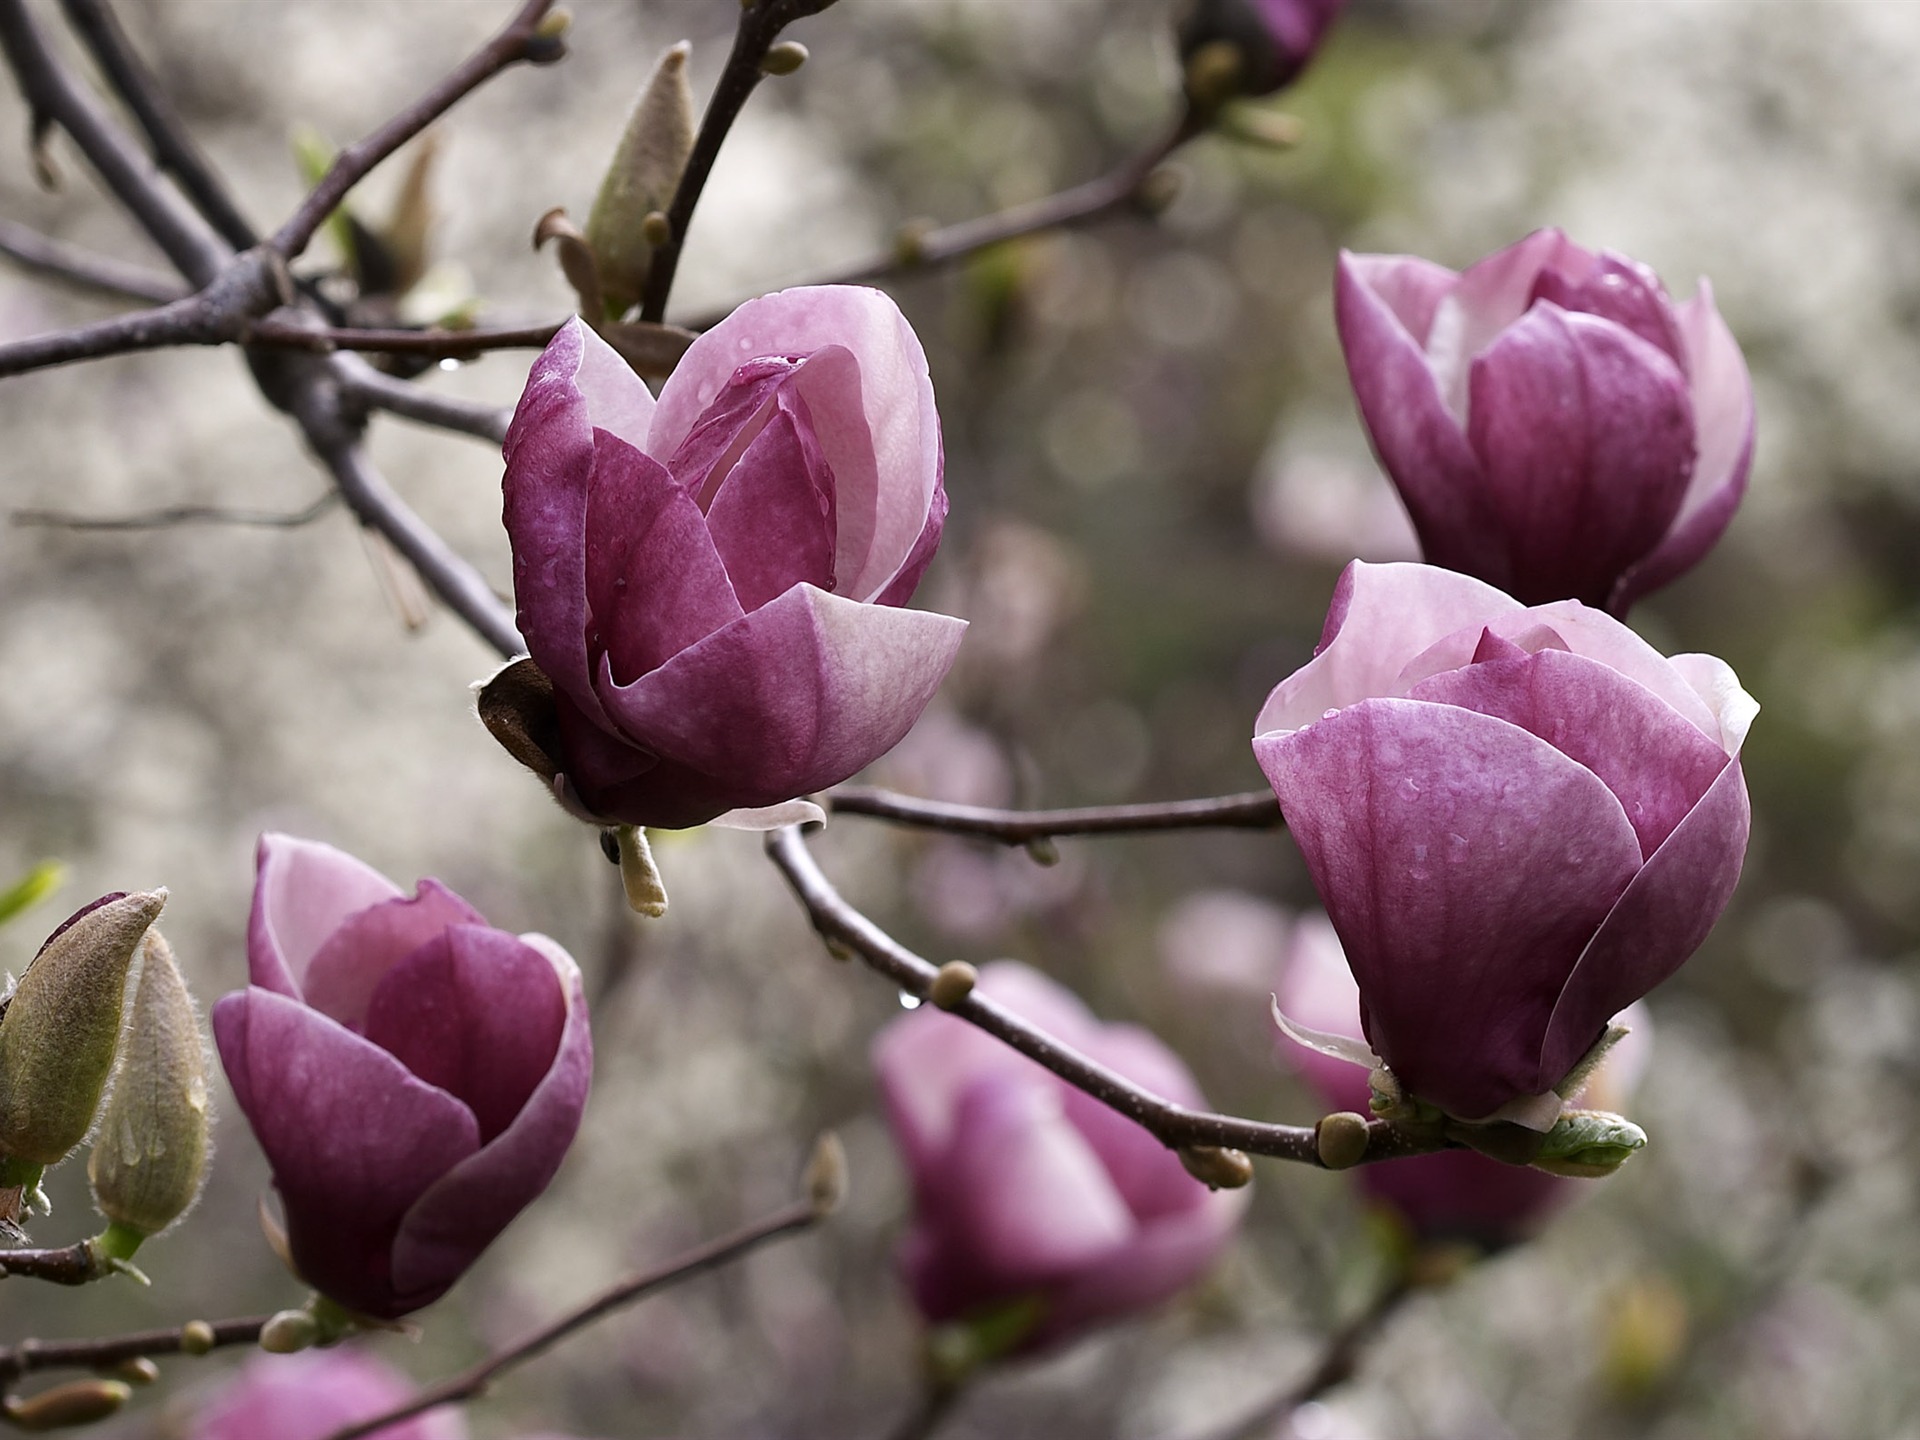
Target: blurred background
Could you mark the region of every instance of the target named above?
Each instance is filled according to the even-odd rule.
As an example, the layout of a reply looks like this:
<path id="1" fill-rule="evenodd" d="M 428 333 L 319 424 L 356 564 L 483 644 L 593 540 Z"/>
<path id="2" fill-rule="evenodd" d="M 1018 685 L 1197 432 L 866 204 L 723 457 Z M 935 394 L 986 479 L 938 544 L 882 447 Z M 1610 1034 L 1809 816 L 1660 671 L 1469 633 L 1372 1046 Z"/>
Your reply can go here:
<path id="1" fill-rule="evenodd" d="M 1329 303 L 1337 249 L 1415 252 L 1457 268 L 1545 223 L 1649 262 L 1683 298 L 1705 274 L 1754 371 L 1761 428 L 1751 495 L 1710 559 L 1633 615 L 1655 645 L 1724 655 L 1764 707 L 1745 756 L 1756 827 L 1742 888 L 1703 951 L 1651 999 L 1659 1040 L 1633 1112 L 1653 1146 L 1532 1241 L 1410 1300 L 1371 1343 L 1353 1380 L 1269 1436 L 1920 1437 L 1920 884 L 1920 106 L 1920 6 L 1872 0 L 1357 0 L 1315 68 L 1273 106 L 1301 122 L 1290 151 L 1208 136 L 1183 149 L 1172 207 L 998 250 L 951 272 L 889 283 L 929 350 L 945 428 L 952 523 L 919 601 L 974 624 L 938 707 L 872 778 L 923 794 L 987 803 L 1072 805 L 1258 788 L 1247 736 L 1264 693 L 1307 657 L 1341 564 L 1410 554 L 1410 534 L 1353 414 Z M 193 525 L 127 535 L 0 527 L 0 880 L 50 856 L 71 867 L 61 895 L 0 932 L 0 961 L 17 972 L 60 916 L 103 890 L 170 885 L 166 929 L 204 1005 L 240 984 L 254 836 L 272 827 L 337 843 L 404 883 L 437 874 L 503 927 L 551 933 L 578 956 L 595 990 L 599 1071 L 584 1133 L 553 1189 L 424 1320 L 418 1344 L 381 1336 L 374 1349 L 422 1379 L 446 1374 L 606 1282 L 784 1201 L 815 1131 L 838 1126 L 853 1158 L 854 1197 L 829 1228 L 642 1305 L 515 1376 L 470 1414 L 478 1436 L 880 1437 L 915 1405 L 918 1334 L 891 1260 L 908 1201 L 864 1058 L 899 997 L 871 974 L 829 962 L 752 836 L 714 831 L 658 843 L 673 910 L 655 924 L 631 917 L 591 832 L 566 819 L 473 721 L 468 688 L 494 657 L 444 613 L 411 632 L 390 597 L 392 568 L 337 509 L 292 530 Z M 791 32 L 813 59 L 755 96 L 700 207 L 676 299 L 687 317 L 862 259 L 909 219 L 960 220 L 1101 174 L 1153 139 L 1177 106 L 1169 0 L 845 0 Z M 1265 1002 L 1288 928 L 1312 891 L 1284 834 L 1062 842 L 1060 863 L 844 818 L 815 845 L 829 874 L 894 933 L 936 959 L 1020 956 L 1075 987 L 1103 1017 L 1147 1022 L 1185 1057 L 1218 1108 L 1307 1122 L 1320 1108 L 1276 1063 Z M 1297 1380 L 1382 1282 L 1385 1232 L 1347 1177 L 1262 1161 L 1249 1223 L 1223 1266 L 1181 1305 L 979 1383 L 946 1435 L 1203 1437 Z M 125 0 L 120 12 L 258 224 L 277 224 L 304 189 L 288 138 L 298 126 L 350 141 L 419 92 L 501 23 L 507 0 Z M 441 123 L 435 286 L 503 324 L 558 317 L 571 293 L 527 237 L 551 205 L 583 217 L 634 92 L 662 47 L 688 37 L 701 98 L 723 59 L 736 9 L 714 0 L 577 0 L 569 60 L 493 82 Z M 182 501 L 297 512 L 326 482 L 229 352 L 177 351 L 45 372 L 0 386 L 5 505 L 114 515 Z M 265 1164 L 223 1090 L 214 1178 L 197 1213 L 141 1254 L 154 1288 L 6 1286 L 0 1338 L 74 1336 L 276 1308 L 297 1298 L 255 1225 Z M 373 452 L 406 498 L 505 589 L 498 458 L 485 444 L 376 421 Z M 11 86 L 0 109 L 0 214 L 126 259 L 154 259 L 59 138 L 57 193 L 35 187 Z M 196 1397 L 236 1360 L 173 1361 L 112 1434 L 190 1434 Z M 17 337 L 110 313 L 104 304 L 0 268 L 0 336 Z M 56 1172 L 37 1243 L 64 1244 L 93 1228 L 80 1162 Z M 529 357 L 502 353 L 423 383 L 510 404 Z M 377 218 L 399 185 L 393 165 L 355 199 Z"/>

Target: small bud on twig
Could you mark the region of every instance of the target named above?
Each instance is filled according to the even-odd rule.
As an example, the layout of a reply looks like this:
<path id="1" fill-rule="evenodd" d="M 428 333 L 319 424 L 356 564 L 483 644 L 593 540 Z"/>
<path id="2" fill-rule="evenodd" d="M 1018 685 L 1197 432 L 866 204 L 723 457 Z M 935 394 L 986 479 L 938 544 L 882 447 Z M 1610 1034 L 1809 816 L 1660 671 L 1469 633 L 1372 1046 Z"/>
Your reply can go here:
<path id="1" fill-rule="evenodd" d="M 1182 1165 L 1191 1176 L 1215 1190 L 1241 1188 L 1249 1184 L 1254 1176 L 1251 1158 L 1244 1151 L 1222 1147 L 1195 1145 L 1180 1148 L 1177 1153 Z"/>
<path id="2" fill-rule="evenodd" d="M 160 1377 L 160 1370 L 156 1363 L 146 1356 L 127 1358 L 99 1371 L 102 1377 L 120 1381 L 128 1385 L 143 1387 L 156 1383 Z"/>
<path id="3" fill-rule="evenodd" d="M 1032 861 L 1043 867 L 1053 867 L 1060 863 L 1060 854 L 1057 844 L 1052 837 L 1039 836 L 1027 841 L 1024 848 Z"/>
<path id="4" fill-rule="evenodd" d="M 847 1157 L 843 1143 L 833 1131 L 823 1132 L 817 1141 L 805 1172 L 804 1182 L 808 1200 L 816 1217 L 823 1218 L 833 1213 L 844 1202 L 849 1182 Z"/>
<path id="5" fill-rule="evenodd" d="M 260 1348 L 270 1353 L 289 1354 L 308 1348 L 319 1339 L 319 1326 L 313 1315 L 305 1310 L 284 1310 L 273 1315 L 262 1327 L 258 1341 Z"/>
<path id="6" fill-rule="evenodd" d="M 761 71 L 770 76 L 785 76 L 796 72 L 806 62 L 809 53 L 804 45 L 791 41 L 782 41 L 770 47 L 760 62 Z"/>
<path id="7" fill-rule="evenodd" d="M 656 247 L 666 244 L 672 237 L 672 226 L 669 218 L 664 211 L 656 209 L 649 212 L 641 223 L 641 235 L 649 245 Z"/>
<path id="8" fill-rule="evenodd" d="M 185 1323 L 180 1329 L 179 1346 L 182 1353 L 192 1356 L 200 1356 L 210 1353 L 217 1345 L 217 1335 L 212 1325 L 204 1320 L 194 1320 Z"/>
<path id="9" fill-rule="evenodd" d="M 27 1398 L 6 1397 L 3 1417 L 15 1428 L 32 1432 L 43 1432 L 92 1424 L 110 1417 L 121 1409 L 131 1396 L 130 1388 L 119 1380 L 85 1379 L 64 1383 Z"/>
<path id="10" fill-rule="evenodd" d="M 619 318 L 641 300 L 654 245 L 645 235 L 645 221 L 651 213 L 668 209 L 696 137 L 693 101 L 687 70 L 691 47 L 683 41 L 665 50 L 637 99 L 589 214 L 584 235 L 594 257 L 606 302 L 604 314 L 586 316 L 593 323 Z"/>
<path id="11" fill-rule="evenodd" d="M 937 1008 L 950 1011 L 956 1008 L 969 997 L 978 981 L 978 973 L 975 967 L 965 961 L 951 961 L 941 966 L 929 986 L 928 998 Z"/>
<path id="12" fill-rule="evenodd" d="M 1331 1170 L 1341 1170 L 1357 1165 L 1365 1155 L 1369 1140 L 1369 1121 L 1355 1112 L 1341 1111 L 1324 1116 L 1315 1127 L 1316 1151 L 1322 1165 Z"/>

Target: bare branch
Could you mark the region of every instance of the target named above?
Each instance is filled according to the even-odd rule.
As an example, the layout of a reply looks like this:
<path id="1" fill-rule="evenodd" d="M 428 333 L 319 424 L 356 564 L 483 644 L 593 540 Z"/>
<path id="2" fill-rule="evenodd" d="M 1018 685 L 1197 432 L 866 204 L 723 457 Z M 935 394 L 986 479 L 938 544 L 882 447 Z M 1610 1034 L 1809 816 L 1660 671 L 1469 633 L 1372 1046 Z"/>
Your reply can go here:
<path id="1" fill-rule="evenodd" d="M 187 1326 L 85 1340 L 49 1341 L 26 1339 L 0 1349 L 0 1389 L 29 1374 L 54 1369 L 98 1369 L 141 1357 L 185 1353 L 198 1347 L 186 1338 Z M 256 1343 L 261 1329 L 268 1317 L 262 1316 L 203 1323 L 202 1339 L 210 1334 L 213 1348 Z"/>
<path id="2" fill-rule="evenodd" d="M 231 256 L 231 250 L 162 181 L 148 160 L 104 113 L 96 102 L 54 59 L 23 0 L 0 0 L 0 45 L 19 82 L 36 122 L 52 121 L 68 132 L 113 194 L 188 280 L 198 287 L 208 286 Z"/>
<path id="3" fill-rule="evenodd" d="M 172 103 L 133 48 L 106 0 L 61 0 L 65 14 L 147 136 L 152 157 L 161 170 L 172 175 L 192 204 L 236 252 L 258 244 L 258 235 L 236 207 L 225 184 L 197 146 Z"/>
<path id="4" fill-rule="evenodd" d="M 247 337 L 249 343 L 323 353 L 344 350 L 416 355 L 438 358 L 467 358 L 491 349 L 543 349 L 560 327 L 560 321 L 536 326 L 484 330 L 408 329 L 367 329 L 304 324 L 269 316 L 253 326 Z"/>
<path id="5" fill-rule="evenodd" d="M 334 357 L 332 371 L 350 395 L 364 404 L 432 427 L 471 435 L 497 444 L 503 443 L 512 415 L 512 410 L 434 393 L 420 384 L 393 377 L 348 353 Z"/>
<path id="6" fill-rule="evenodd" d="M 765 1218 L 677 1258 L 666 1265 L 629 1277 L 551 1324 L 457 1376 L 424 1391 L 405 1404 L 379 1416 L 342 1427 L 324 1440 L 351 1440 L 377 1433 L 427 1411 L 475 1398 L 498 1376 L 541 1355 L 565 1338 L 606 1315 L 684 1279 L 724 1265 L 777 1238 L 809 1229 L 823 1217 L 813 1200 L 799 1201 Z"/>
<path id="7" fill-rule="evenodd" d="M 540 24 L 554 0 L 528 0 L 504 28 L 424 96 L 410 104 L 362 140 L 342 151 L 319 183 L 272 238 L 271 245 L 289 260 L 302 253 L 322 224 L 355 185 L 373 169 L 479 85 L 518 62 L 548 64 L 565 54 L 560 38 L 540 35 Z"/>
<path id="8" fill-rule="evenodd" d="M 0 218 L 0 252 L 24 267 L 82 290 L 111 297 L 163 304 L 184 298 L 186 291 L 175 277 L 62 242 L 11 220 Z"/>
<path id="9" fill-rule="evenodd" d="M 0 1278 L 14 1277 L 31 1278 L 65 1286 L 80 1286 L 103 1278 L 111 1272 L 102 1266 L 99 1253 L 85 1240 L 58 1249 L 26 1249 L 0 1250 Z"/>
<path id="10" fill-rule="evenodd" d="M 276 512 L 187 503 L 119 516 L 91 516 L 62 511 L 26 508 L 11 512 L 11 523 L 17 526 L 100 532 L 141 531 L 196 524 L 222 524 L 271 528 L 298 528 L 318 519 L 341 500 L 340 492 L 330 488 L 309 505 L 296 512 Z"/>
<path id="11" fill-rule="evenodd" d="M 975 990 L 951 1009 L 952 1014 L 980 1028 L 1143 1127 L 1171 1149 L 1199 1146 L 1223 1147 L 1320 1166 L 1314 1128 L 1255 1121 L 1189 1109 L 1162 1098 L 1065 1045 Z M 847 948 L 906 993 L 925 999 L 939 967 L 895 941 L 838 893 L 815 864 L 798 827 L 785 827 L 769 833 L 765 849 L 805 908 L 813 927 L 827 941 Z M 1378 1120 L 1368 1126 L 1368 1144 L 1363 1163 L 1446 1148 L 1443 1142 L 1419 1140 Z"/>
<path id="12" fill-rule="evenodd" d="M 1270 790 L 1201 799 L 1095 807 L 1028 811 L 999 809 L 920 799 L 873 787 L 844 786 L 828 792 L 824 798 L 832 813 L 873 817 L 908 826 L 981 837 L 1014 846 L 1056 836 L 1137 833 L 1208 828 L 1276 829 L 1285 824 L 1278 801 Z"/>

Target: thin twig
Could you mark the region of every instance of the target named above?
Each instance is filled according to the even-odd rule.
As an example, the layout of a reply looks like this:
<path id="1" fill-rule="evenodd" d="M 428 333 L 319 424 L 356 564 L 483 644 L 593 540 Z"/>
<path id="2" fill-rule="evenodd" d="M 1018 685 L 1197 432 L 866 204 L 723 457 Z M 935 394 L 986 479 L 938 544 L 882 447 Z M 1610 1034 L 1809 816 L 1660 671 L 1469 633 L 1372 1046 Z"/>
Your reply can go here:
<path id="1" fill-rule="evenodd" d="M 338 490 L 330 488 L 309 505 L 295 512 L 279 512 L 196 504 L 182 504 L 117 516 L 92 516 L 63 511 L 28 508 L 11 511 L 10 522 L 17 526 L 100 532 L 142 531 L 197 524 L 219 524 L 268 528 L 298 528 L 317 520 L 342 499 Z"/>
<path id="2" fill-rule="evenodd" d="M 726 136 L 759 82 L 766 76 L 760 65 L 784 28 L 793 21 L 828 7 L 834 0 L 748 0 L 744 3 L 730 53 L 703 115 L 699 129 L 667 211 L 668 237 L 651 253 L 640 319 L 657 323 L 663 319 L 691 219 Z"/>
<path id="3" fill-rule="evenodd" d="M 348 393 L 366 405 L 432 427 L 471 435 L 497 444 L 503 443 L 512 415 L 511 409 L 439 394 L 416 382 L 403 380 L 375 368 L 351 354 L 335 355 L 331 369 Z"/>
<path id="4" fill-rule="evenodd" d="M 141 1357 L 183 1353 L 187 1348 L 183 1340 L 184 1326 L 87 1340 L 44 1341 L 31 1338 L 0 1348 L 0 1388 L 31 1373 L 55 1369 L 98 1369 Z M 260 1332 L 269 1317 L 259 1316 L 213 1322 L 208 1326 L 215 1348 L 256 1343 Z"/>
<path id="5" fill-rule="evenodd" d="M 827 792 L 825 799 L 832 813 L 872 817 L 903 825 L 980 837 L 1014 845 L 1057 836 L 1132 833 L 1210 828 L 1276 829 L 1285 824 L 1279 804 L 1272 791 L 1249 792 L 1210 798 L 1096 807 L 1025 811 L 982 807 L 915 798 L 875 787 L 847 786 Z"/>
<path id="6" fill-rule="evenodd" d="M 561 321 L 526 327 L 464 330 L 388 328 L 376 329 L 304 325 L 275 317 L 266 317 L 254 325 L 247 336 L 249 343 L 327 353 L 338 350 L 418 355 L 439 358 L 466 358 L 489 350 L 543 348 L 560 328 Z"/>
<path id="7" fill-rule="evenodd" d="M 1276 1124 L 1192 1110 L 1167 1100 L 1072 1049 L 975 990 L 949 1012 L 985 1031 L 1143 1127 L 1172 1149 L 1193 1146 L 1223 1147 L 1319 1166 L 1313 1127 Z M 819 870 L 798 827 L 786 827 L 769 833 L 765 849 L 805 908 L 813 927 L 827 942 L 852 950 L 870 967 L 910 994 L 925 999 L 939 967 L 897 942 L 843 898 Z M 1442 1149 L 1443 1143 L 1419 1140 L 1381 1121 L 1372 1121 L 1363 1163 Z"/>
<path id="8" fill-rule="evenodd" d="M 24 1249 L 0 1250 L 0 1278 L 12 1277 L 31 1278 L 66 1286 L 80 1286 L 103 1278 L 111 1272 L 101 1265 L 99 1253 L 85 1240 L 58 1249 Z"/>
<path id="9" fill-rule="evenodd" d="M 247 250 L 258 242 L 258 235 L 239 212 L 225 184 L 198 147 L 172 103 L 138 55 L 105 0 L 62 0 L 62 9 L 147 137 L 152 157 L 161 170 L 173 176 L 191 203 L 235 251 Z"/>
<path id="10" fill-rule="evenodd" d="M 180 282 L 173 276 L 96 253 L 46 235 L 10 220 L 0 218 L 0 252 L 24 267 L 85 291 L 115 298 L 162 304 L 182 299 L 186 292 Z"/>
<path id="11" fill-rule="evenodd" d="M 554 0 L 526 0 L 514 18 L 497 34 L 433 88 L 361 140 L 341 151 L 320 181 L 272 238 L 271 245 L 289 260 L 302 253 L 322 224 L 361 179 L 475 88 L 517 62 L 550 63 L 564 55 L 564 45 L 558 36 L 542 36 L 538 29 Z"/>
<path id="12" fill-rule="evenodd" d="M 37 131 L 51 121 L 67 131 L 113 194 L 188 280 L 198 288 L 209 285 L 233 253 L 177 195 L 164 187 L 148 159 L 103 112 L 96 102 L 54 59 L 23 0 L 0 0 L 0 44 L 27 100 Z"/>
<path id="13" fill-rule="evenodd" d="M 475 1398 L 498 1376 L 546 1352 L 562 1340 L 609 1313 L 683 1279 L 719 1267 L 778 1237 L 812 1228 L 821 1219 L 821 1210 L 811 1201 L 801 1201 L 678 1258 L 664 1266 L 629 1277 L 558 1320 L 459 1375 L 421 1392 L 409 1402 L 384 1414 L 339 1428 L 324 1440 L 358 1440 L 433 1409 Z"/>

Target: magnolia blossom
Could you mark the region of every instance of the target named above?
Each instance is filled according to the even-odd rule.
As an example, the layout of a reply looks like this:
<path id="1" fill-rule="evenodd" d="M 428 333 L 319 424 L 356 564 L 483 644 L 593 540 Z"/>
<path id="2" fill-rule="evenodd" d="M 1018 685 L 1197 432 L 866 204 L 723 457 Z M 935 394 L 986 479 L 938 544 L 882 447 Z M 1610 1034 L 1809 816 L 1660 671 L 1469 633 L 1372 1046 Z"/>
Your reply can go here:
<path id="1" fill-rule="evenodd" d="M 933 1322 L 976 1320 L 1002 1307 L 1032 1303 L 1035 1309 L 1019 1349 L 1050 1345 L 1094 1322 L 1158 1304 L 1194 1280 L 1224 1248 L 1245 1206 L 1247 1191 L 1211 1191 L 1187 1174 L 1175 1156 L 1147 1131 L 975 1027 L 928 1005 L 891 1023 L 875 1041 L 874 1058 L 889 1120 L 912 1178 L 916 1212 L 900 1260 L 919 1309 Z M 1159 1040 L 1138 1026 L 1101 1024 L 1072 994 L 1026 966 L 1004 961 L 983 969 L 978 990 L 1089 1057 L 1179 1104 L 1205 1106 L 1188 1070 Z"/>
<path id="2" fill-rule="evenodd" d="M 238 1103 L 268 1159 L 283 1206 L 292 1263 L 307 1283 L 352 1311 L 389 1319 L 439 1298 L 553 1177 L 578 1127 L 591 1078 L 591 1043 L 580 975 L 569 955 L 546 936 L 500 932 L 435 879 L 422 880 L 411 898 L 359 860 L 325 844 L 272 834 L 261 837 L 248 942 L 250 988 L 219 1000 L 211 1017 L 218 1050 Z"/>
<path id="3" fill-rule="evenodd" d="M 1494 1250 L 1525 1238 L 1562 1205 L 1579 1193 L 1582 1182 L 1525 1166 L 1507 1164 L 1469 1150 L 1452 1150 L 1359 1167 L 1351 1172 L 1362 1189 L 1393 1211 L 1417 1237 L 1426 1240 L 1468 1240 Z M 1322 914 L 1301 917 L 1293 926 L 1276 989 L 1277 1006 L 1291 1021 L 1321 1033 L 1360 1039 L 1360 995 L 1333 928 Z M 1629 1033 L 1610 1052 L 1575 1100 L 1586 1106 L 1616 1110 L 1632 1092 L 1647 1061 L 1650 1021 L 1644 1005 L 1635 1003 L 1619 1019 Z M 1366 1070 L 1321 1050 L 1285 1040 L 1280 1047 L 1283 1060 L 1303 1077 L 1330 1109 L 1367 1113 L 1371 1091 Z"/>
<path id="4" fill-rule="evenodd" d="M 1530 604 L 1571 597 L 1622 615 L 1634 601 L 1695 565 L 1725 529 L 1746 487 L 1754 437 L 1753 394 L 1744 360 L 1703 279 L 1693 299 L 1676 305 L 1647 267 L 1609 251 L 1589 252 L 1555 230 L 1542 230 L 1458 274 L 1414 256 L 1341 255 L 1335 312 L 1359 408 L 1382 465 L 1401 493 L 1429 561 L 1487 580 Z"/>
<path id="5" fill-rule="evenodd" d="M 699 824 L 733 810 L 768 808 L 844 780 L 896 744 L 923 710 L 952 662 L 965 625 L 954 618 L 904 608 L 935 551 L 946 512 L 939 424 L 922 348 L 891 300 L 871 288 L 828 286 L 789 290 L 752 301 L 696 340 L 656 399 L 615 353 L 578 319 L 565 326 L 534 365 L 506 442 L 505 523 L 512 543 L 518 623 L 538 679 L 510 668 L 518 720 L 504 735 L 483 695 L 482 714 L 519 758 L 541 771 L 568 803 L 594 818 L 673 828 Z"/>
<path id="6" fill-rule="evenodd" d="M 1364 1036 L 1409 1092 L 1464 1121 L 1503 1118 L 1545 1129 L 1561 1111 L 1554 1089 L 1601 1037 L 1611 1018 L 1674 971 L 1702 942 L 1736 885 L 1749 833 L 1749 803 L 1736 754 L 1757 708 L 1725 663 L 1704 654 L 1664 658 L 1608 615 L 1569 601 L 1528 608 L 1476 580 L 1429 566 L 1355 564 L 1340 579 L 1316 658 L 1274 689 L 1256 723 L 1255 755 L 1273 787 L 1358 981 Z"/>

